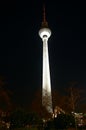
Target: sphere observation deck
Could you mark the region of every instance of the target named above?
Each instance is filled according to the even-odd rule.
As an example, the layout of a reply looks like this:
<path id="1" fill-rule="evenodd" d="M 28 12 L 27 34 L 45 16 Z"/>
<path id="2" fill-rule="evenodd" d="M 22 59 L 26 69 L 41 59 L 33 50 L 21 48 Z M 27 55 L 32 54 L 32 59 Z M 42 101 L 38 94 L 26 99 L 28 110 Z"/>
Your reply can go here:
<path id="1" fill-rule="evenodd" d="M 51 30 L 48 28 L 41 28 L 39 31 L 39 35 L 43 40 L 44 37 L 49 38 L 51 35 Z"/>

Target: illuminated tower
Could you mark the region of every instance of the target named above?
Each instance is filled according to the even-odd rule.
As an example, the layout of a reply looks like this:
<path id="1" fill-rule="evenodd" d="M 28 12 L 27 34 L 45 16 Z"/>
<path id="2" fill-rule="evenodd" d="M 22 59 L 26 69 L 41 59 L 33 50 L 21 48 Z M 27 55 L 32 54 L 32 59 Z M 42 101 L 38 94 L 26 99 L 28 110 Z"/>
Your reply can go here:
<path id="1" fill-rule="evenodd" d="M 52 100 L 51 87 L 50 72 L 49 63 L 48 48 L 48 39 L 51 35 L 51 31 L 48 27 L 48 24 L 45 17 L 45 7 L 44 9 L 43 16 L 43 20 L 41 29 L 39 31 L 39 35 L 42 39 L 43 43 L 43 70 L 42 75 L 43 73 L 42 78 L 42 105 L 46 108 L 49 113 L 52 113 L 53 112 L 52 107 Z"/>

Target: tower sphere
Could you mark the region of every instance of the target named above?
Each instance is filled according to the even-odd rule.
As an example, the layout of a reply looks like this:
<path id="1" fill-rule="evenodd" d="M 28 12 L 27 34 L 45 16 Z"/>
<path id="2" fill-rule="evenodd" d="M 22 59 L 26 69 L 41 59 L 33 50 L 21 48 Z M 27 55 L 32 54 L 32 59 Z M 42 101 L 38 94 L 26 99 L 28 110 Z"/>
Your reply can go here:
<path id="1" fill-rule="evenodd" d="M 39 35 L 43 40 L 44 37 L 49 38 L 51 35 L 51 30 L 48 28 L 41 28 L 39 31 Z"/>

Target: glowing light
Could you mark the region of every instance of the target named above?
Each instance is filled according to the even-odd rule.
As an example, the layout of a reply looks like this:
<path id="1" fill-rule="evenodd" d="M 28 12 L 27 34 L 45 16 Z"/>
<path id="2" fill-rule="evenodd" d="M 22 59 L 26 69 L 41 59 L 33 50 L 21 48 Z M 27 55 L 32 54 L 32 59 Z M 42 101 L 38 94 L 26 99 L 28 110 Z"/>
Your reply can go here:
<path id="1" fill-rule="evenodd" d="M 42 39 L 43 43 L 43 75 L 42 79 L 43 77 L 42 84 L 42 90 L 43 88 L 42 93 L 42 103 L 44 107 L 47 107 L 45 108 L 49 111 L 48 112 L 52 113 L 53 112 L 52 109 L 52 102 L 51 87 L 50 75 L 49 62 L 48 47 L 48 38 L 49 38 L 51 34 L 51 30 L 48 28 L 43 28 L 39 30 L 39 34 Z"/>

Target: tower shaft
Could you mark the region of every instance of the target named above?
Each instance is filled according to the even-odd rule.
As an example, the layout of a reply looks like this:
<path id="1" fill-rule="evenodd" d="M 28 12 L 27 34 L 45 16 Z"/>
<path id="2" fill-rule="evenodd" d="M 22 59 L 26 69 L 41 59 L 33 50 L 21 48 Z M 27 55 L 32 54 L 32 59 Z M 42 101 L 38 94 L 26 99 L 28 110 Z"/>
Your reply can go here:
<path id="1" fill-rule="evenodd" d="M 48 44 L 46 39 L 44 39 L 43 44 L 43 85 L 42 83 L 43 89 L 46 89 L 49 93 L 51 89 L 50 76 L 49 62 L 48 49 Z"/>
<path id="2" fill-rule="evenodd" d="M 45 38 L 43 38 L 43 75 L 42 79 L 43 77 L 42 82 L 42 104 L 48 111 L 48 112 L 52 113 L 52 101 L 51 88 L 50 73 L 49 62 L 48 47 L 48 40 L 45 36 Z"/>

